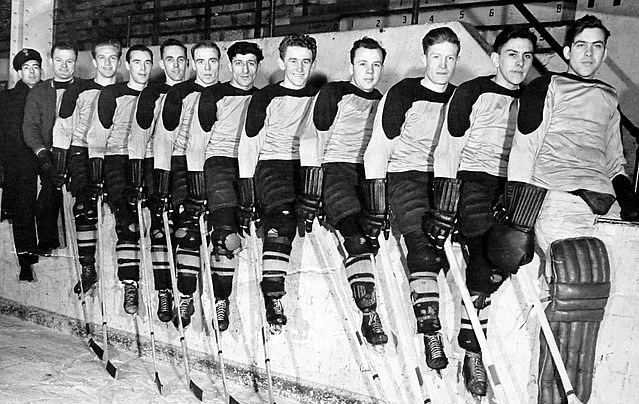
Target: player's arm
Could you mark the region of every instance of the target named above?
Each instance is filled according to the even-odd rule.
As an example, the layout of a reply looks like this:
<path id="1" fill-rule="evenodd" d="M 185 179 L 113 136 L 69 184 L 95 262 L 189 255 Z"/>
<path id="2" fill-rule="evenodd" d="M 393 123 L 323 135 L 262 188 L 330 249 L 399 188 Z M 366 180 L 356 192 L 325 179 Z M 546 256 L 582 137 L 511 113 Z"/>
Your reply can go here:
<path id="1" fill-rule="evenodd" d="M 550 77 L 541 77 L 531 82 L 521 95 L 517 123 L 517 129 L 514 136 L 508 164 L 508 181 L 531 183 L 536 160 L 547 131 L 552 116 L 553 102 L 553 97 L 549 90 Z"/>

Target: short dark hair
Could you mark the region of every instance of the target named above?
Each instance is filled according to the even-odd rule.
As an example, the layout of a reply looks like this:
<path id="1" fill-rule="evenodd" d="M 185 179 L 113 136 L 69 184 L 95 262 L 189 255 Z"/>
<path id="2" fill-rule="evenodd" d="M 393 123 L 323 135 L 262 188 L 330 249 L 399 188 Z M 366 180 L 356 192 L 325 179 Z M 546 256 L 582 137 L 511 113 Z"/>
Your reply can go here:
<path id="1" fill-rule="evenodd" d="M 385 60 L 387 52 L 381 45 L 379 42 L 372 38 L 366 36 L 355 41 L 350 51 L 350 60 L 352 64 L 354 61 L 357 49 L 363 48 L 368 49 L 380 49 L 382 56 L 382 64 Z"/>
<path id="2" fill-rule="evenodd" d="M 211 48 L 216 50 L 218 55 L 218 59 L 221 55 L 221 52 L 218 46 L 215 42 L 211 41 L 201 41 L 197 43 L 191 48 L 191 55 L 193 59 L 194 60 L 195 60 L 195 56 L 194 55 L 196 50 L 202 48 Z"/>
<path id="3" fill-rule="evenodd" d="M 317 54 L 317 46 L 316 41 L 313 37 L 303 34 L 293 34 L 285 37 L 281 42 L 278 47 L 280 58 L 283 60 L 285 56 L 286 50 L 289 47 L 295 46 L 309 49 L 312 53 L 312 61 L 315 61 Z"/>
<path id="4" fill-rule="evenodd" d="M 575 37 L 586 29 L 591 28 L 597 28 L 601 30 L 604 34 L 604 44 L 607 44 L 607 41 L 611 34 L 609 30 L 604 26 L 601 20 L 593 15 L 586 15 L 581 18 L 575 21 L 572 25 L 568 27 L 565 38 L 564 46 L 571 47 L 574 41 Z"/>
<path id="5" fill-rule="evenodd" d="M 132 52 L 137 51 L 141 51 L 149 53 L 151 57 L 151 62 L 153 62 L 153 54 L 150 48 L 149 49 L 146 45 L 140 44 L 134 44 L 136 45 L 132 45 L 127 51 L 125 57 L 127 62 L 130 62 L 130 57 Z"/>
<path id="6" fill-rule="evenodd" d="M 173 46 L 177 46 L 183 49 L 185 57 L 186 57 L 188 53 L 187 50 L 186 46 L 180 41 L 174 38 L 169 38 L 162 43 L 160 47 L 160 57 L 163 58 L 164 52 L 167 47 Z"/>
<path id="7" fill-rule="evenodd" d="M 230 62 L 232 62 L 233 58 L 239 54 L 243 55 L 250 54 L 255 55 L 258 63 L 264 59 L 262 50 L 257 44 L 250 42 L 244 41 L 236 42 L 229 47 L 227 51 L 227 55 Z"/>
<path id="8" fill-rule="evenodd" d="M 75 43 L 72 43 L 64 41 L 61 41 L 54 43 L 52 47 L 50 52 L 50 56 L 53 57 L 54 52 L 56 49 L 59 50 L 70 50 L 74 51 L 76 59 L 77 61 L 78 53 L 78 48 Z"/>
<path id="9" fill-rule="evenodd" d="M 118 59 L 121 57 L 122 53 L 122 46 L 119 40 L 109 38 L 109 39 L 102 40 L 96 43 L 93 47 L 91 51 L 91 53 L 94 60 L 96 56 L 96 49 L 99 47 L 105 46 L 109 46 L 113 47 L 117 50 L 118 54 Z"/>
<path id="10" fill-rule="evenodd" d="M 426 34 L 422 40 L 422 46 L 424 55 L 427 55 L 428 48 L 437 44 L 447 42 L 457 45 L 458 55 L 461 48 L 460 41 L 458 37 L 453 30 L 447 27 L 441 27 L 430 30 Z"/>
<path id="11" fill-rule="evenodd" d="M 527 28 L 512 26 L 513 27 L 508 27 L 501 31 L 497 36 L 493 44 L 493 50 L 495 53 L 499 53 L 504 45 L 510 40 L 516 38 L 527 39 L 531 42 L 533 46 L 533 50 L 537 49 L 536 48 L 537 42 L 537 36 Z"/>

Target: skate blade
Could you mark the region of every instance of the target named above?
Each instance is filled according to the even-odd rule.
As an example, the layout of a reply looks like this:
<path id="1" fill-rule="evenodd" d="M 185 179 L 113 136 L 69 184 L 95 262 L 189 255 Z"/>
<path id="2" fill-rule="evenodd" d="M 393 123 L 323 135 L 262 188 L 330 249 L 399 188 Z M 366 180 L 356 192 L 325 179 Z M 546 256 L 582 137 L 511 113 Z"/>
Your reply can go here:
<path id="1" fill-rule="evenodd" d="M 371 345 L 371 347 L 376 353 L 380 355 L 384 355 L 386 353 L 386 349 L 385 344 L 378 344 L 376 345 Z"/>
<path id="2" fill-rule="evenodd" d="M 282 333 L 282 325 L 276 324 L 269 324 L 269 332 L 273 335 L 278 335 Z"/>

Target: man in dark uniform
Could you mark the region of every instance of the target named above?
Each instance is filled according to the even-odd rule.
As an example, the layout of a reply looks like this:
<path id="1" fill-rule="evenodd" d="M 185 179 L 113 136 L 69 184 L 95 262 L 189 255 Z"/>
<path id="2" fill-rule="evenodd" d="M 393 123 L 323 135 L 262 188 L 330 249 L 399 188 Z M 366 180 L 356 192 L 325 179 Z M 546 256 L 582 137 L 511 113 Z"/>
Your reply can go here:
<path id="1" fill-rule="evenodd" d="M 22 132 L 24 109 L 29 91 L 41 78 L 41 56 L 36 50 L 25 48 L 18 52 L 13 60 L 13 66 L 20 79 L 13 89 L 0 92 L 0 103 L 3 107 L 3 112 L 0 116 L 0 178 L 0 186 L 3 190 L 2 203 L 3 216 L 7 215 L 12 220 L 15 245 L 21 270 L 19 280 L 28 281 L 34 280 L 31 265 L 38 261 L 38 256 L 33 253 L 36 247 L 36 233 L 34 215 L 37 182 L 36 159 L 32 152 L 25 143 Z"/>
<path id="2" fill-rule="evenodd" d="M 37 170 L 40 178 L 41 188 L 37 196 L 35 214 L 37 225 L 38 249 L 40 253 L 47 254 L 59 246 L 57 223 L 58 215 L 61 204 L 61 192 L 55 188 L 52 179 L 53 166 L 51 152 L 54 122 L 57 117 L 63 93 L 74 78 L 75 66 L 78 53 L 77 48 L 67 43 L 60 42 L 53 45 L 51 52 L 50 60 L 53 66 L 54 77 L 39 83 L 32 88 L 28 95 L 24 113 L 23 132 L 25 143 L 30 147 L 37 158 Z"/>

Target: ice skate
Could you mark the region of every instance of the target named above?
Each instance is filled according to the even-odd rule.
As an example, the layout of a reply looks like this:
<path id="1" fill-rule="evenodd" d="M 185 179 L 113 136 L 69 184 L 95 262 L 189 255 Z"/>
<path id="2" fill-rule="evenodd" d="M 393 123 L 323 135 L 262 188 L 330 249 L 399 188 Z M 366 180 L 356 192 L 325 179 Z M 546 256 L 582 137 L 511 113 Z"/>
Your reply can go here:
<path id="1" fill-rule="evenodd" d="M 124 301 L 123 305 L 124 309 L 127 314 L 136 314 L 138 309 L 138 284 L 136 281 L 126 280 L 128 281 L 123 281 L 124 285 Z"/>
<path id="2" fill-rule="evenodd" d="M 466 388 L 473 396 L 482 397 L 486 395 L 487 385 L 487 377 L 486 370 L 483 363 L 481 353 L 475 353 L 467 350 L 465 354 L 463 366 L 463 375 Z"/>
<path id="3" fill-rule="evenodd" d="M 215 314 L 217 318 L 219 329 L 220 332 L 228 330 L 229 324 L 229 303 L 228 299 L 221 299 L 216 301 Z"/>
<path id="4" fill-rule="evenodd" d="M 429 368 L 433 369 L 438 371 L 445 368 L 448 364 L 448 360 L 444 351 L 441 336 L 438 332 L 434 334 L 424 334 L 424 342 L 426 359 L 426 363 Z"/>
<path id="5" fill-rule="evenodd" d="M 79 295 L 82 291 L 86 294 L 91 292 L 93 287 L 97 281 L 97 275 L 95 267 L 95 264 L 92 263 L 88 264 L 82 265 L 81 279 L 82 285 L 82 290 L 80 287 L 80 280 L 75 285 L 73 291 Z"/>
<path id="6" fill-rule="evenodd" d="M 158 305 L 157 316 L 161 322 L 169 322 L 173 316 L 172 311 L 172 299 L 173 299 L 171 291 L 167 289 L 163 289 L 158 291 Z"/>
<path id="7" fill-rule="evenodd" d="M 192 296 L 190 295 L 180 295 L 180 305 L 175 314 L 173 318 L 173 323 L 176 328 L 179 328 L 179 320 L 177 316 L 179 315 L 182 321 L 183 328 L 189 327 L 191 320 L 191 316 L 195 313 Z"/>
<path id="8" fill-rule="evenodd" d="M 270 330 L 272 334 L 277 334 L 281 333 L 282 327 L 287 324 L 287 318 L 284 311 L 280 298 L 276 298 L 265 296 L 266 317 Z"/>
<path id="9" fill-rule="evenodd" d="M 384 346 L 388 341 L 388 337 L 385 333 L 379 315 L 376 311 L 370 311 L 363 314 L 361 330 L 364 337 L 368 343 L 372 345 L 375 350 L 380 353 L 384 353 Z"/>

